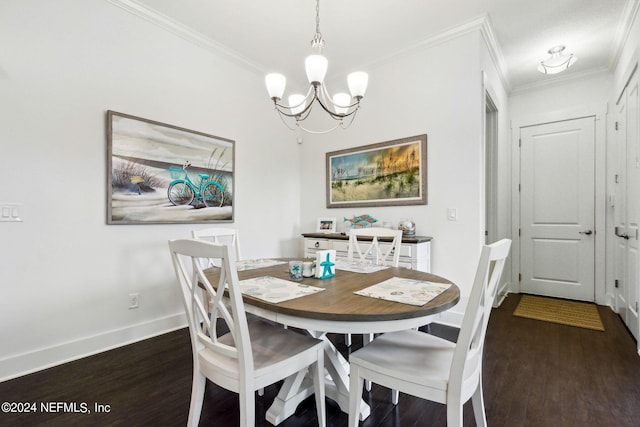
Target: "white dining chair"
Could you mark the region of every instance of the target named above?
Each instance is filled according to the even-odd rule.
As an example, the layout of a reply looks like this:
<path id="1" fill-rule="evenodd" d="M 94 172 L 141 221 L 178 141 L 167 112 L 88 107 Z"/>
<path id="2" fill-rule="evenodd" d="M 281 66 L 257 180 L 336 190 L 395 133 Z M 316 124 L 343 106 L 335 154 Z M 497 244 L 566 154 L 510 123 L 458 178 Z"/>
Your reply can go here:
<path id="1" fill-rule="evenodd" d="M 347 256 L 349 261 L 358 261 L 362 263 L 368 263 L 376 265 L 386 265 L 394 267 L 399 267 L 400 246 L 402 241 L 402 230 L 397 230 L 385 228 L 362 228 L 350 230 Z M 363 345 L 370 343 L 373 338 L 373 334 L 367 334 L 363 336 Z M 345 334 L 345 342 L 348 347 L 352 345 L 351 334 Z M 391 244 L 383 243 L 381 247 L 380 238 L 392 239 Z M 371 384 L 368 380 L 365 385 L 366 389 L 370 392 Z M 365 240 L 358 240 L 359 237 L 368 238 Z"/>
<path id="2" fill-rule="evenodd" d="M 349 427 L 357 427 L 364 379 L 418 397 L 445 404 L 447 408 L 447 426 L 462 426 L 463 404 L 471 398 L 477 426 L 487 426 L 482 391 L 482 355 L 487 325 L 506 258 L 509 253 L 511 240 L 504 239 L 483 247 L 468 303 L 456 343 L 415 330 L 408 330 L 383 334 L 368 345 L 350 355 L 350 390 Z"/>
<path id="3" fill-rule="evenodd" d="M 211 242 L 231 245 L 235 250 L 235 256 L 237 261 L 242 259 L 240 247 L 240 243 L 237 230 L 233 228 L 215 227 L 209 227 L 211 228 L 197 229 L 192 230 L 192 237 L 195 239 L 211 241 Z"/>
<path id="4" fill-rule="evenodd" d="M 347 259 L 350 261 L 358 261 L 362 263 L 381 265 L 388 265 L 394 267 L 398 267 L 402 237 L 402 231 L 385 228 L 363 228 L 359 229 L 351 229 L 349 233 L 349 240 L 347 252 Z M 345 334 L 345 343 L 347 347 L 351 346 L 352 342 L 350 334 Z M 383 243 L 383 247 L 380 246 L 380 238 L 388 238 L 392 239 L 390 244 Z M 373 337 L 365 335 L 363 338 L 365 346 Z M 366 240 L 359 240 L 358 237 L 370 238 Z M 367 389 L 371 388 L 368 385 Z"/>
<path id="5" fill-rule="evenodd" d="M 324 383 L 324 342 L 303 334 L 258 320 L 247 323 L 235 262 L 235 254 L 228 246 L 194 239 L 182 239 L 169 242 L 172 261 L 180 287 L 189 326 L 193 358 L 193 380 L 188 421 L 188 426 L 197 426 L 203 405 L 205 386 L 207 379 L 224 388 L 239 394 L 240 426 L 253 426 L 255 422 L 255 391 L 306 369 L 312 372 L 318 421 L 321 427 L 326 425 Z M 203 259 L 216 260 L 220 266 L 217 283 L 210 283 L 203 271 Z M 197 289 L 202 287 L 214 302 L 213 311 L 209 311 L 208 299 Z M 222 319 L 227 329 L 223 328 Z"/>
<path id="6" fill-rule="evenodd" d="M 402 238 L 402 231 L 385 228 L 363 228 L 361 229 L 351 229 L 349 233 L 349 240 L 347 256 L 349 261 L 356 261 L 378 265 L 387 265 L 397 267 L 399 263 L 400 249 Z M 390 244 L 383 243 L 381 247 L 380 240 L 382 238 L 392 239 Z M 358 237 L 364 237 L 368 240 L 359 240 Z"/>

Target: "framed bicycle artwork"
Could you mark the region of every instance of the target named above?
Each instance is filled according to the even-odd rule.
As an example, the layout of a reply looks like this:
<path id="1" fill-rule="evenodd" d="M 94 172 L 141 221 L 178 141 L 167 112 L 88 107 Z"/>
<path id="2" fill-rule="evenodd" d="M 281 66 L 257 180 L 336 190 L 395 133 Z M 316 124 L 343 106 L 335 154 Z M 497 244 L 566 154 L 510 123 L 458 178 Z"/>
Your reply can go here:
<path id="1" fill-rule="evenodd" d="M 235 145 L 233 140 L 219 137 L 113 111 L 107 111 L 108 168 L 107 201 L 107 224 L 118 224 L 201 223 L 206 222 L 234 222 L 233 196 Z"/>

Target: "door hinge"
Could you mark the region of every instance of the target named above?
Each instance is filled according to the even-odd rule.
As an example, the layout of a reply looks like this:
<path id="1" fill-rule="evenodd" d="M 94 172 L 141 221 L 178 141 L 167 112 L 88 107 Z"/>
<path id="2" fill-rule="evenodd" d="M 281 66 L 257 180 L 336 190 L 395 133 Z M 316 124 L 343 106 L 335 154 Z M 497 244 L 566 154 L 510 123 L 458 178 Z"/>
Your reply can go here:
<path id="1" fill-rule="evenodd" d="M 615 129 L 616 131 L 619 130 L 619 123 L 617 120 L 615 123 Z"/>
<path id="2" fill-rule="evenodd" d="M 635 303 L 635 310 L 637 314 L 639 310 L 639 305 L 637 300 Z"/>
<path id="3" fill-rule="evenodd" d="M 521 236 L 521 229 L 519 228 L 518 232 L 518 236 Z"/>
<path id="4" fill-rule="evenodd" d="M 522 276 L 520 272 L 518 275 L 518 281 L 520 282 L 522 278 Z"/>
<path id="5" fill-rule="evenodd" d="M 614 286 L 616 289 L 619 288 L 619 283 L 618 279 L 615 279 L 614 282 Z"/>
<path id="6" fill-rule="evenodd" d="M 521 147 L 521 142 L 522 142 L 520 137 L 519 142 L 519 147 Z"/>
<path id="7" fill-rule="evenodd" d="M 521 184 L 518 184 L 518 191 L 521 192 Z"/>

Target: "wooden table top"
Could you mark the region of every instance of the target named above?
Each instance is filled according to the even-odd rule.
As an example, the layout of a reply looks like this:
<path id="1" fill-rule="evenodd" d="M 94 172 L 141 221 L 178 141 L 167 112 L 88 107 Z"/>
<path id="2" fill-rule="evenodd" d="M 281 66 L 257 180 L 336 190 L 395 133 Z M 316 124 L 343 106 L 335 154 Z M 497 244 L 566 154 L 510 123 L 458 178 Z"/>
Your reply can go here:
<path id="1" fill-rule="evenodd" d="M 366 322 L 407 319 L 428 316 L 447 310 L 458 303 L 460 295 L 459 288 L 447 279 L 432 274 L 410 269 L 392 267 L 373 273 L 357 273 L 337 269 L 334 277 L 329 279 L 303 278 L 301 283 L 326 289 L 324 291 L 275 304 L 246 295 L 242 295 L 245 303 L 274 312 L 299 317 L 335 321 Z M 451 283 L 450 288 L 423 306 L 417 306 L 358 295 L 355 292 L 393 277 L 398 277 L 442 283 Z M 289 280 L 287 263 L 269 267 L 237 272 L 240 280 L 263 276 L 270 276 Z M 211 271 L 208 275 L 214 276 L 216 271 Z"/>

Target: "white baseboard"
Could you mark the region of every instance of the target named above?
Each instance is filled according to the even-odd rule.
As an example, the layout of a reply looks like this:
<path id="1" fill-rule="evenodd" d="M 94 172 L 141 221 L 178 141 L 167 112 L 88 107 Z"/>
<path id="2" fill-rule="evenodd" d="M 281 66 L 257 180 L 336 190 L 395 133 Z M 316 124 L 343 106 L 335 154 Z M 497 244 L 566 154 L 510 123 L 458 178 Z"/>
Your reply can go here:
<path id="1" fill-rule="evenodd" d="M 506 282 L 498 289 L 496 299 L 493 306 L 495 308 L 499 307 L 506 298 L 508 296 L 510 287 L 510 282 Z"/>
<path id="2" fill-rule="evenodd" d="M 13 356 L 0 360 L 0 382 L 8 380 L 76 360 L 112 349 L 136 342 L 188 326 L 184 312 L 166 317 L 134 325 L 124 328 L 110 331 L 45 348 Z"/>
<path id="3" fill-rule="evenodd" d="M 456 306 L 449 310 L 442 312 L 437 315 L 438 316 L 434 322 L 440 324 L 453 327 L 460 328 L 464 315 L 465 310 L 468 302 L 468 297 L 461 297 L 460 300 Z"/>

